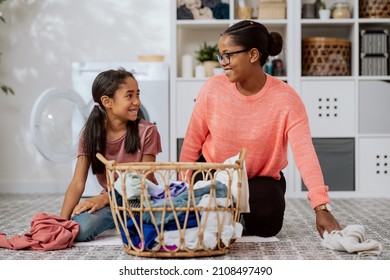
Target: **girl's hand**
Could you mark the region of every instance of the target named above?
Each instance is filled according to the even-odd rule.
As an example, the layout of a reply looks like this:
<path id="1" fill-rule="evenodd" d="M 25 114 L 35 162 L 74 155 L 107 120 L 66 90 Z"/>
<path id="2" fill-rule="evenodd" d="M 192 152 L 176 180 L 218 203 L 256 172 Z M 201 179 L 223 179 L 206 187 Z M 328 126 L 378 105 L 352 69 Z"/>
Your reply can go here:
<path id="1" fill-rule="evenodd" d="M 104 207 L 109 204 L 109 200 L 108 193 L 104 193 L 94 197 L 85 199 L 77 204 L 73 211 L 71 215 L 71 217 L 73 217 L 86 211 L 91 214 L 98 210 L 102 209 Z"/>

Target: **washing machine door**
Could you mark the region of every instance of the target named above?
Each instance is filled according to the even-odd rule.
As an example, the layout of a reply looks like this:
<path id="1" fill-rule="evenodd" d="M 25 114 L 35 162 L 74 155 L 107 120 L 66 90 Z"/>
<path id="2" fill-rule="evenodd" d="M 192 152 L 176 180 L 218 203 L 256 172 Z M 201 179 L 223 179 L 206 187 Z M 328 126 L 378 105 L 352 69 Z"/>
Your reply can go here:
<path id="1" fill-rule="evenodd" d="M 87 106 L 81 96 L 73 90 L 67 90 L 55 88 L 50 88 L 41 94 L 34 104 L 31 114 L 30 121 L 30 128 L 32 135 L 33 142 L 41 154 L 47 159 L 53 162 L 60 163 L 70 162 L 77 157 L 78 137 L 89 113 Z"/>

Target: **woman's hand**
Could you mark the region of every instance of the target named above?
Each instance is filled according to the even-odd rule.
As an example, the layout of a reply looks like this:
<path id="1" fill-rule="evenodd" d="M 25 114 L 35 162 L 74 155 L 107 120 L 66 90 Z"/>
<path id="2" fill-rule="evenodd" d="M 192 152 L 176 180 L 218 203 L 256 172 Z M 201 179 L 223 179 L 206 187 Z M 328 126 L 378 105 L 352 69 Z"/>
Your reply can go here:
<path id="1" fill-rule="evenodd" d="M 85 199 L 85 200 L 79 202 L 74 209 L 71 215 L 72 218 L 76 215 L 80 214 L 85 211 L 87 211 L 91 214 L 98 210 L 102 209 L 104 207 L 109 204 L 109 198 L 108 193 L 104 193 L 94 197 Z"/>
<path id="2" fill-rule="evenodd" d="M 323 238 L 323 234 L 325 230 L 329 233 L 334 230 L 340 230 L 342 229 L 338 222 L 333 216 L 330 212 L 326 211 L 322 210 L 324 211 L 317 211 L 316 214 L 316 223 L 317 229 L 321 237 Z"/>

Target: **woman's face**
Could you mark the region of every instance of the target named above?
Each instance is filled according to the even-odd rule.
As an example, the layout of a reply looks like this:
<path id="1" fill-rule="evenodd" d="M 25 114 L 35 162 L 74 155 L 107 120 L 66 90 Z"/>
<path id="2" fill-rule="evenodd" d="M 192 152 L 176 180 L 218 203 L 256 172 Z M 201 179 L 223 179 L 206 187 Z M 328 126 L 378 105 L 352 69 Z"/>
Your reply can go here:
<path id="1" fill-rule="evenodd" d="M 230 36 L 225 34 L 221 36 L 218 44 L 220 60 L 220 63 L 223 68 L 226 75 L 231 82 L 239 82 L 247 76 L 250 69 L 251 61 L 250 51 L 241 46 L 236 45 Z"/>

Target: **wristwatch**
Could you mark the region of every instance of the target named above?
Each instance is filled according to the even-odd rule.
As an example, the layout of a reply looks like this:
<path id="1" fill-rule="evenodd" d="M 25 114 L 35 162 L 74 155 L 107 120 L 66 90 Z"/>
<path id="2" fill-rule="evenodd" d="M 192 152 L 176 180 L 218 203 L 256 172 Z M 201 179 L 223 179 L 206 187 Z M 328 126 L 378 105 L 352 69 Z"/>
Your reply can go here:
<path id="1" fill-rule="evenodd" d="M 323 204 L 318 206 L 314 208 L 314 210 L 317 214 L 318 211 L 322 211 L 323 210 L 328 212 L 332 212 L 330 211 L 332 210 L 330 204 L 326 203 L 328 204 Z"/>

